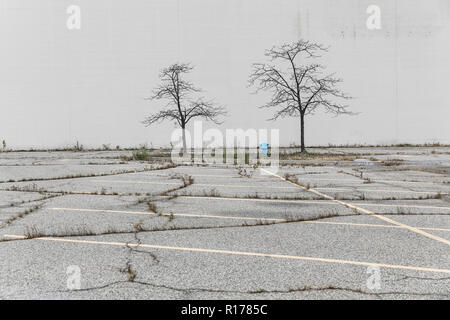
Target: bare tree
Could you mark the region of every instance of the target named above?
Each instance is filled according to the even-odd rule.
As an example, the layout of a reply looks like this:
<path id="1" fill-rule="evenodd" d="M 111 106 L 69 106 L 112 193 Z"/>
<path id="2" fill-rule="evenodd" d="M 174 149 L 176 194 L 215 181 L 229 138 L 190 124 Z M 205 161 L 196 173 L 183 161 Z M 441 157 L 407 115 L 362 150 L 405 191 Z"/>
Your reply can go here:
<path id="1" fill-rule="evenodd" d="M 306 152 L 304 140 L 304 119 L 306 115 L 313 114 L 319 106 L 324 107 L 325 111 L 336 115 L 343 114 L 350 114 L 348 106 L 333 101 L 351 99 L 335 86 L 343 80 L 335 78 L 333 74 L 324 74 L 324 67 L 316 63 L 307 63 L 308 59 L 319 57 L 318 53 L 328 51 L 324 46 L 300 39 L 299 41 L 266 50 L 265 54 L 269 59 L 271 63 L 255 63 L 248 82 L 256 87 L 256 91 L 265 90 L 272 92 L 271 100 L 260 108 L 278 108 L 270 120 L 275 120 L 280 117 L 299 117 L 300 123 L 301 152 Z M 276 60 L 287 65 L 284 69 L 273 65 Z"/>
<path id="2" fill-rule="evenodd" d="M 186 151 L 186 141 L 185 130 L 186 126 L 190 120 L 199 117 L 213 122 L 219 125 L 218 117 L 227 114 L 223 107 L 217 106 L 211 101 L 206 101 L 202 98 L 192 99 L 191 95 L 201 91 L 190 82 L 182 78 L 194 69 L 190 64 L 182 63 L 183 64 L 176 63 L 162 70 L 159 76 L 161 80 L 161 84 L 153 90 L 153 94 L 148 100 L 157 100 L 164 99 L 169 101 L 162 110 L 154 114 L 147 117 L 143 122 L 146 126 L 165 120 L 175 120 L 182 129 L 183 146 L 183 150 Z"/>

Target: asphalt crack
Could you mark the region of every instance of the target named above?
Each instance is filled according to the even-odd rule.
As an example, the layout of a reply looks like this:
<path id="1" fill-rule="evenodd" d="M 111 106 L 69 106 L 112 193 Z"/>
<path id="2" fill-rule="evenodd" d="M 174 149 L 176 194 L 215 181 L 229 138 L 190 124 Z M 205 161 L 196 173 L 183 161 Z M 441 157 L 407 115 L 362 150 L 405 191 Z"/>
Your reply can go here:
<path id="1" fill-rule="evenodd" d="M 0 229 L 2 229 L 10 225 L 16 221 L 24 218 L 30 214 L 42 208 L 43 204 L 43 203 L 36 205 L 6 220 L 0 227 Z"/>
<path id="2" fill-rule="evenodd" d="M 66 180 L 73 179 L 95 177 L 99 177 L 120 175 L 125 174 L 146 172 L 151 171 L 164 170 L 176 167 L 178 165 L 170 163 L 163 166 L 157 167 L 150 166 L 149 168 L 144 168 L 140 170 L 133 169 L 127 170 L 123 170 L 115 172 L 102 173 L 80 174 L 74 174 L 65 176 L 48 178 L 26 178 L 15 180 L 13 179 L 0 181 L 0 184 L 9 183 L 31 182 L 46 181 Z"/>
<path id="3" fill-rule="evenodd" d="M 47 233 L 39 231 L 36 227 L 28 228 L 25 233 L 25 238 L 12 240 L 8 239 L 2 240 L 0 241 L 20 241 L 38 238 L 49 237 L 57 238 L 74 237 L 78 237 L 85 236 L 83 237 L 108 235 L 127 234 L 134 234 L 144 232 L 157 232 L 174 231 L 197 230 L 219 229 L 236 228 L 244 228 L 262 226 L 270 226 L 278 224 L 295 223 L 309 221 L 315 221 L 334 217 L 355 216 L 359 214 L 341 214 L 343 215 L 335 214 L 331 214 L 329 215 L 324 215 L 308 218 L 288 218 L 284 221 L 258 221 L 254 223 L 249 223 L 245 222 L 241 224 L 208 226 L 190 226 L 186 227 L 172 226 L 167 226 L 168 223 L 172 221 L 171 215 L 167 215 L 169 220 L 161 227 L 156 227 L 146 228 L 142 225 L 139 230 L 134 229 L 130 230 L 118 230 L 110 229 L 104 232 L 96 232 L 85 229 L 72 232 L 69 230 L 62 233 Z"/>
<path id="4" fill-rule="evenodd" d="M 342 291 L 381 298 L 386 295 L 404 295 L 449 298 L 450 294 L 432 293 L 422 293 L 398 291 L 374 292 L 370 292 L 355 288 L 347 287 L 331 286 L 317 287 L 307 286 L 296 288 L 291 288 L 283 290 L 268 290 L 264 289 L 250 290 L 229 290 L 197 287 L 188 288 L 184 288 L 160 284 L 153 283 L 137 280 L 133 277 L 133 281 L 116 281 L 100 286 L 85 288 L 74 290 L 70 290 L 58 291 L 61 292 L 79 292 L 101 290 L 119 284 L 123 284 L 130 283 L 143 286 L 148 286 L 161 289 L 167 289 L 172 291 L 181 292 L 185 294 L 191 294 L 196 292 L 211 293 L 240 294 L 258 295 L 267 294 L 289 294 L 305 292 L 337 291 Z"/>

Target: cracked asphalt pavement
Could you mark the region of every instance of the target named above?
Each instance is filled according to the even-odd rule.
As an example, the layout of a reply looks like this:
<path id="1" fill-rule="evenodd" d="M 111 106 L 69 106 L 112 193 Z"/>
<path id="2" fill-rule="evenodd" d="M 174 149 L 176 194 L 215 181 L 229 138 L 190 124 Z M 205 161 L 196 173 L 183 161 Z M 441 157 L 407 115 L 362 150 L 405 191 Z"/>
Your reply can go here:
<path id="1" fill-rule="evenodd" d="M 359 148 L 323 149 L 316 152 L 360 153 L 362 158 L 354 161 L 282 161 L 278 171 L 244 166 L 176 166 L 163 162 L 123 161 L 128 152 L 10 152 L 0 154 L 0 299 L 450 299 L 450 148 Z"/>

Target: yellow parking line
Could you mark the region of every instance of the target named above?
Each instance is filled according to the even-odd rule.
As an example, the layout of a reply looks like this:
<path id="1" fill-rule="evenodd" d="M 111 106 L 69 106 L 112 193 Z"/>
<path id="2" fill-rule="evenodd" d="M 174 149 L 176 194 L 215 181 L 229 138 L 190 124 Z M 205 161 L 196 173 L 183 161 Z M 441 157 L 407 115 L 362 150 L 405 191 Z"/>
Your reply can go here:
<path id="1" fill-rule="evenodd" d="M 260 257 L 280 259 L 286 259 L 307 261 L 340 264 L 363 266 L 376 266 L 385 268 L 431 272 L 450 274 L 450 269 L 444 269 L 421 267 L 398 265 L 394 265 L 381 263 L 345 260 L 325 258 L 288 255 L 281 254 L 263 253 L 242 251 L 222 250 L 217 249 L 195 248 L 170 246 L 143 244 L 138 244 L 118 242 L 95 241 L 89 240 L 81 240 L 62 238 L 42 237 L 40 238 L 35 238 L 36 240 L 60 242 L 75 243 L 83 244 L 104 245 L 130 247 L 149 248 L 154 249 L 178 251 L 208 253 L 231 255 L 246 256 Z M 25 236 L 11 235 L 5 235 L 5 237 L 19 239 L 25 239 Z"/>

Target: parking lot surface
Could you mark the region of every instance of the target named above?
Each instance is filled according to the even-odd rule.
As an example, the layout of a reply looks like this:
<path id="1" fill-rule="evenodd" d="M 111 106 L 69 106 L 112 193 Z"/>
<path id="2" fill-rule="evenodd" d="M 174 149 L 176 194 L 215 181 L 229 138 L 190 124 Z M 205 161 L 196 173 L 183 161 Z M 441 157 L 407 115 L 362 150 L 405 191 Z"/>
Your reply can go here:
<path id="1" fill-rule="evenodd" d="M 322 149 L 314 151 L 359 155 L 355 160 L 281 160 L 279 170 L 245 165 L 174 165 L 166 161 L 131 161 L 122 159 L 131 152 L 9 152 L 0 155 L 0 299 L 376 299 L 450 299 L 450 148 L 435 148 L 358 148 Z"/>

